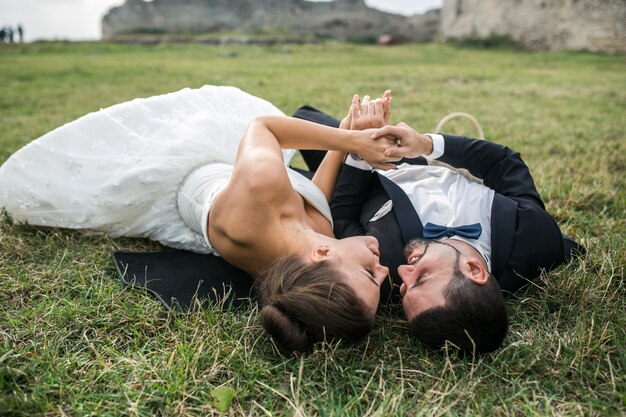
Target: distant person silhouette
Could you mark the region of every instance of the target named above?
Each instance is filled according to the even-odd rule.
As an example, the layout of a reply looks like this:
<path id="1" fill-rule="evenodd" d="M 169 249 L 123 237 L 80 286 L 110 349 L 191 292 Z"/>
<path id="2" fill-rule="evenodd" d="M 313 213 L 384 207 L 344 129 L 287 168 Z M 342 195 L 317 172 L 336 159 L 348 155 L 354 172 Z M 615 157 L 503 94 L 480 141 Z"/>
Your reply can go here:
<path id="1" fill-rule="evenodd" d="M 4 29 L 4 41 L 7 43 L 13 43 L 13 28 L 10 26 L 5 26 Z"/>
<path id="2" fill-rule="evenodd" d="M 23 43 L 24 37 L 24 30 L 22 25 L 20 24 L 17 25 L 17 30 L 19 38 L 19 42 L 22 43 Z"/>

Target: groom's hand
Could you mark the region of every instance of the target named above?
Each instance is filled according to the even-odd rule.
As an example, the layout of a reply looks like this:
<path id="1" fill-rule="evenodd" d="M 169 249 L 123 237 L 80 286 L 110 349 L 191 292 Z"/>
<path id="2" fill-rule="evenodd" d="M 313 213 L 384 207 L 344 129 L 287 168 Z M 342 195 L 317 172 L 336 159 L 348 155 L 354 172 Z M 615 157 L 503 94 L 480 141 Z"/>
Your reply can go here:
<path id="1" fill-rule="evenodd" d="M 392 137 L 396 139 L 395 145 L 387 148 L 384 152 L 384 156 L 393 159 L 398 160 L 402 158 L 414 158 L 420 156 L 432 154 L 433 147 L 432 138 L 429 136 L 420 134 L 404 122 L 402 122 L 394 126 L 387 125 L 376 131 L 370 137 L 375 140 Z"/>
<path id="2" fill-rule="evenodd" d="M 356 130 L 352 131 L 352 137 L 356 139 L 353 153 L 355 153 L 372 167 L 377 169 L 386 170 L 398 168 L 394 163 L 402 158 L 390 157 L 385 155 L 385 151 L 396 143 L 396 138 L 390 135 L 379 136 L 376 140 L 372 140 L 372 136 L 377 133 L 379 129 L 367 129 L 359 131 Z"/>

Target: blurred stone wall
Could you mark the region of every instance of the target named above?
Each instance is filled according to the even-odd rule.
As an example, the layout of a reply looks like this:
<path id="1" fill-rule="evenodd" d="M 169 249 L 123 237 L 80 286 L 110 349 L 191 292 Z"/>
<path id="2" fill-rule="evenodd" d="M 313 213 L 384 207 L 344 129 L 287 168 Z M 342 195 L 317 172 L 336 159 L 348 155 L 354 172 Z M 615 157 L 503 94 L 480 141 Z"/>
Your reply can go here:
<path id="1" fill-rule="evenodd" d="M 438 30 L 438 15 L 436 24 L 412 20 L 406 17 L 383 12 L 367 7 L 363 0 L 337 0 L 330 2 L 312 2 L 301 0 L 155 0 L 151 2 L 140 0 L 128 0 L 121 6 L 113 8 L 104 16 L 102 23 L 103 39 L 110 39 L 118 34 L 144 32 L 163 33 L 196 33 L 234 30 L 239 31 L 252 31 L 260 29 L 285 29 L 295 33 L 302 33 L 346 39 L 376 39 L 382 35 L 387 35 L 400 41 L 420 41 L 432 39 Z"/>
<path id="2" fill-rule="evenodd" d="M 584 50 L 613 53 L 626 53 L 626 0 L 444 0 L 441 17 L 440 31 L 445 39 L 486 38 L 496 36 L 506 36 L 530 49 L 541 50 Z"/>

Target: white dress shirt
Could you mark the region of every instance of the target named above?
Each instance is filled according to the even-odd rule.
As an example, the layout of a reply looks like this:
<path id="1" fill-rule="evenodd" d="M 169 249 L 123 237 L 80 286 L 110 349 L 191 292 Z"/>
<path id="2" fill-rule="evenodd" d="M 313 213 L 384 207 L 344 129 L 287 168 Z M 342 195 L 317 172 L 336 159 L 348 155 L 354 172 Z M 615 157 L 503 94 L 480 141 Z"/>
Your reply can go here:
<path id="1" fill-rule="evenodd" d="M 445 167 L 425 165 L 412 165 L 404 163 L 395 170 L 384 171 L 376 170 L 380 175 L 384 175 L 399 186 L 408 196 L 423 225 L 430 222 L 436 224 L 449 227 L 455 227 L 477 223 L 481 224 L 482 232 L 478 239 L 470 239 L 455 235 L 450 238 L 463 241 L 473 246 L 483 257 L 491 271 L 491 210 L 495 192 L 491 189 L 479 183 L 472 181 L 456 171 Z M 431 134 L 433 141 L 433 152 L 424 158 L 431 160 L 438 158 L 445 152 L 443 135 Z M 388 200 L 369 221 L 376 221 L 389 213 L 393 206 L 392 201 Z M 363 161 L 356 161 L 349 155 L 345 163 L 361 169 L 372 169 Z"/>

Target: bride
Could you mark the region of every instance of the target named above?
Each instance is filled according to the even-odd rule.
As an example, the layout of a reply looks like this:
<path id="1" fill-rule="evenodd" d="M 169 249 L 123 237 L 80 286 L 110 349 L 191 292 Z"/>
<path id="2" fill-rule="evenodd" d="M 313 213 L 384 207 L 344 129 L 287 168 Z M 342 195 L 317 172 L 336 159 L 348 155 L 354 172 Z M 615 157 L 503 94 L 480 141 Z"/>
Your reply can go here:
<path id="1" fill-rule="evenodd" d="M 147 237 L 174 248 L 216 254 L 255 277 L 259 288 L 262 324 L 282 352 L 304 351 L 323 339 L 342 338 L 352 342 L 363 338 L 373 326 L 379 291 L 367 291 L 369 285 L 381 286 L 389 271 L 380 265 L 377 239 L 366 236 L 335 240 L 328 201 L 346 152 L 357 153 L 375 167 L 389 169 L 383 152 L 393 141 L 371 139 L 371 130 L 350 130 L 366 127 L 380 127 L 389 112 L 389 92 L 380 99 L 361 103 L 356 95 L 340 130 L 285 116 L 270 103 L 233 87 L 206 86 L 119 104 L 82 117 L 44 135 L 15 153 L 0 168 L 0 207 L 4 207 L 15 221 L 44 226 L 97 230 L 112 236 Z M 286 149 L 309 149 L 330 150 L 311 181 L 286 166 L 294 152 Z"/>

